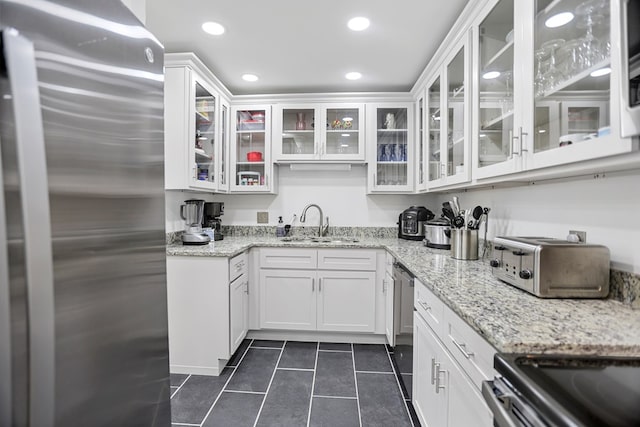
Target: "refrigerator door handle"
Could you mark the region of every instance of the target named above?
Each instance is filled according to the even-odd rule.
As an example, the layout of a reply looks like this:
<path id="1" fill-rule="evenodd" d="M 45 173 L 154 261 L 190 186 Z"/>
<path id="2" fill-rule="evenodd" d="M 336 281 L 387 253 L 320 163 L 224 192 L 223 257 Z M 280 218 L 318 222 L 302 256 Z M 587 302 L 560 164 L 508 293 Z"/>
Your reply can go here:
<path id="1" fill-rule="evenodd" d="M 45 145 L 35 54 L 33 43 L 21 35 L 17 30 L 9 28 L 2 32 L 4 55 L 12 96 L 15 124 L 17 159 L 19 173 L 23 219 L 29 331 L 29 419 L 32 426 L 53 426 L 55 417 L 54 397 L 55 387 L 55 327 L 52 246 Z"/>
<path id="2" fill-rule="evenodd" d="M 11 329 L 10 302 L 9 274 L 8 267 L 7 228 L 4 194 L 4 179 L 2 169 L 2 151 L 0 148 L 0 343 L 2 343 L 2 348 L 0 351 L 0 378 L 4 378 L 0 383 L 0 426 L 10 426 L 12 423 L 12 370 Z"/>

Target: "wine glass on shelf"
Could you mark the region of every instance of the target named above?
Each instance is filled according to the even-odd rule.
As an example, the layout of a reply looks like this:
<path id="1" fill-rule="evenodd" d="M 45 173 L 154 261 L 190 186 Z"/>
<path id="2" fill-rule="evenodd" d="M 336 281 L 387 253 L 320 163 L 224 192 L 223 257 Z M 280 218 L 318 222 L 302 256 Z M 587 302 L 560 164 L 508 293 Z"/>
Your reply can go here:
<path id="1" fill-rule="evenodd" d="M 556 64 L 556 53 L 557 49 L 563 46 L 566 41 L 563 39 L 554 39 L 546 42 L 541 45 L 541 49 L 549 51 L 549 65 L 548 69 L 546 73 L 546 83 L 543 92 L 554 90 L 553 89 L 562 81 L 562 77 L 558 68 Z"/>
<path id="2" fill-rule="evenodd" d="M 541 48 L 535 51 L 536 61 L 535 91 L 535 96 L 542 96 L 545 91 L 547 83 L 546 80 L 545 59 L 548 55 L 549 51 Z"/>
<path id="3" fill-rule="evenodd" d="M 504 93 L 499 102 L 501 110 L 501 113 L 503 118 L 509 113 L 513 111 L 513 103 L 512 80 L 512 71 L 506 71 L 501 74 L 500 78 L 504 77 Z"/>
<path id="4" fill-rule="evenodd" d="M 582 38 L 581 51 L 581 61 L 584 69 L 588 69 L 594 66 L 599 60 L 601 55 L 599 42 L 594 35 L 594 27 L 602 24 L 605 20 L 605 16 L 608 12 L 609 0 L 589 0 L 579 5 L 576 9 L 576 13 L 580 18 L 576 23 L 577 28 L 586 30 L 585 36 Z"/>

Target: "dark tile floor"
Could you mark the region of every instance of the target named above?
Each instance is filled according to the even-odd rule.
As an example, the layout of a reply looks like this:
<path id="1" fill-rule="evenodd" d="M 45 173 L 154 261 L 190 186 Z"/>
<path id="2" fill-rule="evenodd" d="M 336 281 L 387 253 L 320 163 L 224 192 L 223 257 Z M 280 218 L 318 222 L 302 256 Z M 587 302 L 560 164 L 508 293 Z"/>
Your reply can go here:
<path id="1" fill-rule="evenodd" d="M 193 375 L 171 374 L 172 397 L 172 425 L 208 427 L 263 426 L 373 427 L 378 426 L 419 427 L 410 399 L 411 362 L 409 352 L 398 347 L 394 349 L 383 345 L 294 342 L 288 341 L 245 340 L 220 376 L 216 377 Z"/>

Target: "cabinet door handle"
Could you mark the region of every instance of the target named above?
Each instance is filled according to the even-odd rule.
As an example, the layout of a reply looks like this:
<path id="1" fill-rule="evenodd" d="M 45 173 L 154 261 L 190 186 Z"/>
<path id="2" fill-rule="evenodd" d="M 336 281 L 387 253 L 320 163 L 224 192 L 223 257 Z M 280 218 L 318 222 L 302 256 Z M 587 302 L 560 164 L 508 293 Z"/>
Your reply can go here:
<path id="1" fill-rule="evenodd" d="M 418 299 L 417 301 L 418 303 L 424 310 L 428 311 L 432 308 L 431 307 L 428 303 L 422 301 Z"/>
<path id="2" fill-rule="evenodd" d="M 528 152 L 528 149 L 527 149 L 523 147 L 524 143 L 524 136 L 526 136 L 529 134 L 525 132 L 523 132 L 523 127 L 519 127 L 519 139 L 520 151 L 521 153 Z"/>
<path id="3" fill-rule="evenodd" d="M 440 166 L 440 178 L 446 176 L 446 165 L 443 163 L 441 163 Z"/>
<path id="4" fill-rule="evenodd" d="M 373 176 L 373 186 L 375 187 L 377 186 L 376 173 L 374 173 Z"/>
<path id="5" fill-rule="evenodd" d="M 312 278 L 312 292 L 316 291 L 315 290 L 315 280 L 316 279 Z"/>
<path id="6" fill-rule="evenodd" d="M 450 334 L 449 336 L 451 340 L 454 344 L 463 354 L 467 359 L 468 359 L 475 354 L 466 350 L 466 344 L 464 343 L 458 343 Z"/>
<path id="7" fill-rule="evenodd" d="M 244 283 L 245 289 L 245 293 L 248 295 L 249 294 L 248 281 Z"/>
<path id="8" fill-rule="evenodd" d="M 446 375 L 446 370 L 440 370 L 440 365 L 438 362 L 435 366 L 436 370 L 435 379 L 435 390 L 436 394 L 439 394 L 440 390 L 445 389 L 445 385 L 441 385 L 440 382 L 440 374 L 445 373 Z"/>
<path id="9" fill-rule="evenodd" d="M 322 278 L 319 278 L 318 280 L 319 284 L 318 289 L 319 287 L 319 292 L 323 291 L 322 290 Z"/>
<path id="10" fill-rule="evenodd" d="M 431 367 L 431 384 L 434 385 L 435 383 L 435 372 L 437 363 L 436 362 L 435 358 L 432 358 Z"/>

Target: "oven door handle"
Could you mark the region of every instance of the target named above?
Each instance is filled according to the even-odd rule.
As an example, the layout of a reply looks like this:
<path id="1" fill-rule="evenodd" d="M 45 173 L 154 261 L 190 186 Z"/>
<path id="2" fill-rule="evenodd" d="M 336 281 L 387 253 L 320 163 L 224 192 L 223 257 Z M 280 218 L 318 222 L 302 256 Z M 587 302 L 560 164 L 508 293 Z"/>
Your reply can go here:
<path id="1" fill-rule="evenodd" d="M 509 413 L 502 402 L 497 397 L 494 392 L 494 388 L 493 381 L 482 381 L 482 394 L 494 417 L 494 425 L 498 427 L 520 427 L 510 416 Z"/>

